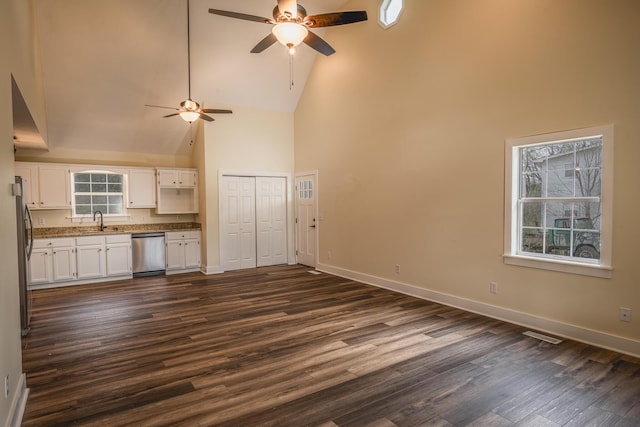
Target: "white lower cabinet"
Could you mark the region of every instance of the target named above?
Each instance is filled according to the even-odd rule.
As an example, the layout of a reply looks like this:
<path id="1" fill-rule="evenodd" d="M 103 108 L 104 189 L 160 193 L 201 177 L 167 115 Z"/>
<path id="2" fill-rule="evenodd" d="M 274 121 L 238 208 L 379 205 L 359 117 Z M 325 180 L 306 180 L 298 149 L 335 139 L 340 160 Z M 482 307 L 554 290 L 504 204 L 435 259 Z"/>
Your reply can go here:
<path id="1" fill-rule="evenodd" d="M 35 239 L 34 242 L 32 255 L 30 261 L 31 285 L 75 280 L 76 276 L 76 267 L 75 246 L 73 238 L 57 238 L 53 239 Z"/>
<path id="2" fill-rule="evenodd" d="M 132 261 L 131 238 L 131 234 L 124 234 L 120 235 L 110 235 L 106 236 L 106 270 L 107 276 L 115 276 L 132 274 Z"/>
<path id="3" fill-rule="evenodd" d="M 106 280 L 106 278 L 132 275 L 131 248 L 131 239 L 130 234 L 121 234 L 117 235 L 100 235 L 69 238 L 35 239 L 31 258 L 29 263 L 31 278 L 30 284 L 32 288 L 43 288 L 47 287 L 69 285 Z"/>
<path id="4" fill-rule="evenodd" d="M 186 231 L 182 232 L 168 232 L 165 234 L 166 246 L 166 266 L 167 274 L 190 271 L 196 271 L 200 269 L 201 265 L 201 248 L 200 244 L 201 236 L 201 231 Z"/>
<path id="5" fill-rule="evenodd" d="M 76 244 L 77 270 L 77 280 L 101 278 L 106 276 L 106 271 L 105 240 L 104 236 L 87 236 L 85 237 L 76 237 Z"/>

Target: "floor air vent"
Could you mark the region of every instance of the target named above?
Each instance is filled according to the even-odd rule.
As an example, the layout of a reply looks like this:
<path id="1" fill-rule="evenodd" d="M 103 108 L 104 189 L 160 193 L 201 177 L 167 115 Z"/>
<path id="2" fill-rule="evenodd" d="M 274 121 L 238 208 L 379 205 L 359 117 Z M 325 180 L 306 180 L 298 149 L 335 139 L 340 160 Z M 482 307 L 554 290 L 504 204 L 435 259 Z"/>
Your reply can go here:
<path id="1" fill-rule="evenodd" d="M 531 331 L 527 331 L 522 334 L 524 335 L 544 341 L 556 345 L 562 342 L 562 340 L 534 332 Z"/>
<path id="2" fill-rule="evenodd" d="M 307 272 L 314 275 L 320 275 L 321 273 L 321 272 L 314 270 L 312 270 L 310 271 Z"/>

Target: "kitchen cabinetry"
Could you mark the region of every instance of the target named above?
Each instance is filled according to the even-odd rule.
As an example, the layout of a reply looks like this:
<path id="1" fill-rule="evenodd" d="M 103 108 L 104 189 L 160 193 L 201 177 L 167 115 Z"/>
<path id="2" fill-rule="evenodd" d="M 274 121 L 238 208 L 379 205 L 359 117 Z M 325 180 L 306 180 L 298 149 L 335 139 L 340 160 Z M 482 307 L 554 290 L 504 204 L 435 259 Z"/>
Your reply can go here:
<path id="1" fill-rule="evenodd" d="M 201 236 L 201 231 L 186 231 L 184 232 L 167 232 L 165 236 L 166 244 L 166 266 L 167 274 L 189 271 L 198 271 L 201 266 L 201 248 L 200 244 Z"/>
<path id="2" fill-rule="evenodd" d="M 104 236 L 87 236 L 76 238 L 77 279 L 79 280 L 106 277 L 105 239 Z"/>
<path id="3" fill-rule="evenodd" d="M 34 247 L 30 263 L 31 285 L 36 288 L 41 288 L 104 281 L 113 277 L 132 276 L 131 239 L 131 234 L 112 234 L 108 235 L 96 235 L 67 238 L 34 239 Z"/>
<path id="4" fill-rule="evenodd" d="M 183 187 L 187 188 L 196 186 L 197 180 L 197 170 L 193 169 L 158 169 L 158 183 L 160 187 Z"/>
<path id="5" fill-rule="evenodd" d="M 105 237 L 106 251 L 106 272 L 107 276 L 115 276 L 132 274 L 132 262 L 131 239 L 131 234 L 120 234 L 118 235 L 108 235 Z"/>
<path id="6" fill-rule="evenodd" d="M 54 239 L 35 239 L 30 263 L 31 283 L 32 285 L 75 280 L 76 276 L 76 262 L 74 238 L 56 238 Z"/>
<path id="7" fill-rule="evenodd" d="M 25 190 L 26 202 L 30 209 L 35 209 L 39 207 L 39 200 L 37 166 L 23 163 L 15 163 L 15 176 L 21 176 L 23 180 L 23 189 Z"/>
<path id="8" fill-rule="evenodd" d="M 16 174 L 23 177 L 27 182 L 28 193 L 27 197 L 30 208 L 35 209 L 71 209 L 70 184 L 69 168 L 63 165 L 53 164 L 44 164 L 16 162 Z"/>
<path id="9" fill-rule="evenodd" d="M 199 209 L 198 202 L 198 186 L 197 177 L 198 171 L 195 169 L 169 169 L 157 168 L 157 207 L 156 212 L 160 214 L 165 214 L 198 213 Z"/>
<path id="10" fill-rule="evenodd" d="M 128 173 L 128 208 L 156 208 L 156 173 L 155 169 L 149 168 L 137 168 L 135 169 L 130 169 Z"/>

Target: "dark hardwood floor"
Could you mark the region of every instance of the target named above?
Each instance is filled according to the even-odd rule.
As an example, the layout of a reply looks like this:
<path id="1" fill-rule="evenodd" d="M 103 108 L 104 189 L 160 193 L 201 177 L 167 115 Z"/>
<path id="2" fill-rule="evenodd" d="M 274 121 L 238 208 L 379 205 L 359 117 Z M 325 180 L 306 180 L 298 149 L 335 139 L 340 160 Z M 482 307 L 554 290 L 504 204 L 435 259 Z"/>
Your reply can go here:
<path id="1" fill-rule="evenodd" d="M 30 393 L 23 425 L 176 426 L 307 426 L 559 426 L 640 426 L 640 359 L 567 340 L 556 346 L 522 335 L 525 328 L 325 274 L 313 275 L 303 266 L 279 266 L 208 276 L 193 274 L 154 277 L 34 292 L 34 313 L 31 334 L 23 340 L 25 370 Z"/>

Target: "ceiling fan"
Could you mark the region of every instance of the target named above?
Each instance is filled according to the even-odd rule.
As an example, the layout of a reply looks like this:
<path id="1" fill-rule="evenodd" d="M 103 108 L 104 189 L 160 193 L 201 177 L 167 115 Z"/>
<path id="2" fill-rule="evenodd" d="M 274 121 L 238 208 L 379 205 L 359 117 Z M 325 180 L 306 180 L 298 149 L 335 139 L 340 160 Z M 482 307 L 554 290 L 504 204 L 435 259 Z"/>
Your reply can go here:
<path id="1" fill-rule="evenodd" d="M 180 108 L 159 106 L 157 105 L 145 105 L 149 107 L 171 109 L 177 111 L 177 112 L 163 116 L 163 118 L 171 117 L 179 115 L 184 120 L 190 123 L 198 119 L 201 119 L 207 121 L 214 121 L 214 119 L 206 114 L 229 114 L 233 111 L 222 109 L 204 109 L 199 103 L 194 101 L 191 99 L 190 46 L 190 25 L 189 20 L 190 12 L 189 5 L 191 0 L 187 0 L 187 38 L 188 70 L 188 98 L 180 103 Z"/>
<path id="2" fill-rule="evenodd" d="M 278 41 L 289 49 L 291 55 L 295 54 L 295 47 L 303 42 L 317 51 L 327 56 L 332 55 L 336 51 L 326 42 L 308 29 L 348 24 L 367 20 L 367 11 L 353 11 L 328 13 L 308 16 L 305 8 L 294 0 L 278 0 L 277 5 L 273 11 L 273 18 L 268 18 L 240 13 L 215 9 L 209 9 L 209 13 L 228 17 L 274 25 L 271 32 L 252 49 L 250 53 L 260 53 Z"/>

